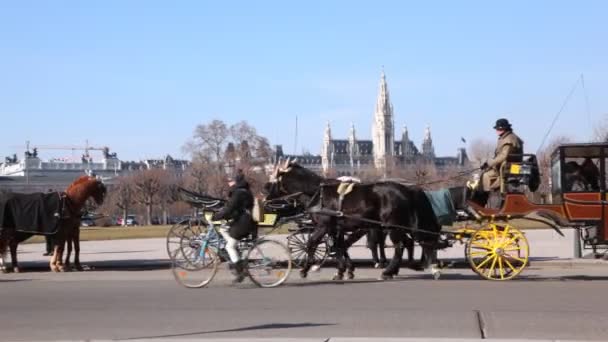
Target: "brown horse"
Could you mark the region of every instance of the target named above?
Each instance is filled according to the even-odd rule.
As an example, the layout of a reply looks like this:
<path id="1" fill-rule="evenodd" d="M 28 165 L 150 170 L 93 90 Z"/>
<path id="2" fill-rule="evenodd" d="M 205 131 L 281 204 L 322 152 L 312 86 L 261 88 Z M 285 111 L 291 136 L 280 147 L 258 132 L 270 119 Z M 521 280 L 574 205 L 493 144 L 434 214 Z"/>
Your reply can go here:
<path id="1" fill-rule="evenodd" d="M 98 205 L 103 202 L 106 192 L 106 188 L 100 179 L 90 176 L 82 176 L 73 182 L 62 195 L 63 201 L 63 208 L 58 221 L 57 230 L 53 237 L 54 253 L 50 260 L 49 266 L 52 271 L 63 271 L 64 267 L 62 261 L 62 256 L 66 242 L 73 242 L 75 247 L 75 267 L 80 270 L 79 252 L 80 248 L 79 243 L 79 230 L 82 213 L 81 212 L 87 200 L 91 197 Z M 34 235 L 34 234 L 17 231 L 17 227 L 2 227 L 0 238 L 0 256 L 4 255 L 7 245 L 10 250 L 12 265 L 15 272 L 19 272 L 17 257 L 17 247 L 19 243 Z"/>

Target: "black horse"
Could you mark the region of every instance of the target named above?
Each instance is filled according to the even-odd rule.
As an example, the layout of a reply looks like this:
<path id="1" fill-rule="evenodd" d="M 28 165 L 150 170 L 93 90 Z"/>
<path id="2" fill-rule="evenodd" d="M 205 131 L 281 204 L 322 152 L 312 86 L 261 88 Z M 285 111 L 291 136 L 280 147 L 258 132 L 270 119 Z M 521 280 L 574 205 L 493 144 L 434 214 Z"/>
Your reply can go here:
<path id="1" fill-rule="evenodd" d="M 373 260 L 376 268 L 386 266 L 385 243 L 387 232 L 380 230 L 371 230 L 364 228 L 360 228 L 350 233 L 343 243 L 343 252 L 347 268 L 347 279 L 354 279 L 354 266 L 347 250 L 364 236 L 367 236 L 367 246 L 371 251 Z M 312 172 L 307 174 L 310 178 L 310 183 L 296 191 L 286 190 L 281 188 L 273 181 L 266 184 L 263 191 L 267 194 L 266 203 L 274 203 L 276 199 L 279 201 L 286 196 L 298 203 L 298 208 L 300 208 L 300 203 L 304 205 L 303 211 L 310 206 L 311 202 L 318 193 L 319 187 L 324 183 L 334 183 L 339 184 L 340 180 L 324 178 Z M 326 226 L 317 227 L 307 240 L 307 256 L 314 260 L 313 256 L 315 250 L 329 232 Z M 414 259 L 414 240 L 406 236 L 403 243 L 408 252 L 408 263 L 413 263 Z M 306 277 L 311 265 L 309 264 L 304 271 L 300 273 L 302 277 Z M 274 179 L 281 167 L 277 166 L 273 174 Z M 328 243 L 334 244 L 336 239 L 329 239 Z M 288 167 L 289 161 L 281 168 Z M 300 165 L 294 164 L 297 168 Z"/>
<path id="2" fill-rule="evenodd" d="M 355 185 L 350 193 L 343 197 L 338 194 L 339 181 L 331 180 L 323 183 L 323 178 L 311 171 L 295 163 L 287 163 L 283 167 L 277 168 L 270 181 L 265 187 L 269 199 L 294 193 L 312 194 L 308 210 L 312 215 L 316 225 L 314 236 L 327 234 L 335 239 L 337 249 L 338 271 L 336 278 L 342 279 L 347 266 L 346 251 L 346 245 L 344 241 L 344 232 L 350 231 L 357 232 L 362 225 L 378 230 L 387 229 L 395 248 L 393 259 L 382 274 L 382 279 L 389 279 L 397 274 L 403 257 L 403 249 L 410 240 L 409 234 L 423 247 L 423 268 L 427 268 L 436 261 L 436 250 L 439 246 L 439 233 L 441 228 L 433 211 L 431 204 L 422 189 L 389 181 Z M 311 266 L 306 260 L 301 271 L 301 276 L 306 276 Z M 314 252 L 313 237 L 307 246 L 309 255 Z M 328 211 L 344 213 L 344 216 L 328 215 Z M 403 229 L 397 227 L 408 227 L 413 229 Z M 380 222 L 380 225 L 372 222 Z"/>

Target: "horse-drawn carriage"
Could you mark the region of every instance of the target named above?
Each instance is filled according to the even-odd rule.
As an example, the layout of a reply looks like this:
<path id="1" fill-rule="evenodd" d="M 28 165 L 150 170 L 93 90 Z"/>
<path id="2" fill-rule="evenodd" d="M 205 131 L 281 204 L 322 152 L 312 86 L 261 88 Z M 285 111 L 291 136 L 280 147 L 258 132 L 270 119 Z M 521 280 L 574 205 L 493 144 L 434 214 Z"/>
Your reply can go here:
<path id="1" fill-rule="evenodd" d="M 315 247 L 329 235 L 338 237 L 332 227 L 346 227 L 338 235 L 354 227 L 387 230 L 396 247 L 394 261 L 382 274 L 388 278 L 396 274 L 406 241 L 416 240 L 423 249 L 423 258 L 428 267 L 434 261 L 433 252 L 460 242 L 465 244 L 465 256 L 474 272 L 488 280 L 509 280 L 520 274 L 528 264 L 529 246 L 524 232 L 516 225 L 523 220 L 549 226 L 562 235 L 561 228 L 572 228 L 580 232 L 584 247 L 595 250 L 608 247 L 608 215 L 606 193 L 606 159 L 608 155 L 608 144 L 567 144 L 559 146 L 551 157 L 551 199 L 548 204 L 531 203 L 526 193 L 537 189 L 538 166 L 534 155 L 515 156 L 501 168 L 500 206 L 496 208 L 482 207 L 470 199 L 470 188 L 462 187 L 441 190 L 443 196 L 448 199 L 442 205 L 451 209 L 452 219 L 464 221 L 464 228 L 445 230 L 438 224 L 435 210 L 429 219 L 430 195 L 394 181 L 385 181 L 372 184 L 356 184 L 350 187 L 353 193 L 339 193 L 345 183 L 334 180 L 326 180 L 295 163 L 286 162 L 276 169 L 267 190 L 278 200 L 266 202 L 264 219 L 260 223 L 275 226 L 279 223 L 298 220 L 299 229 L 292 233 L 290 247 L 293 256 L 300 260 L 303 268 L 301 274 L 305 276 L 312 263 L 325 260 L 326 246 L 317 251 Z M 378 193 L 385 197 L 393 196 L 394 200 L 373 208 L 373 203 L 378 203 Z M 307 194 L 306 208 L 299 202 L 284 197 Z M 287 208 L 294 209 L 293 216 L 281 216 L 281 211 Z M 372 211 L 380 209 L 395 215 L 380 216 Z M 339 274 L 347 268 L 339 259 Z M 440 272 L 434 267 L 432 272 L 437 276 Z M 408 212 L 399 218 L 400 212 Z"/>

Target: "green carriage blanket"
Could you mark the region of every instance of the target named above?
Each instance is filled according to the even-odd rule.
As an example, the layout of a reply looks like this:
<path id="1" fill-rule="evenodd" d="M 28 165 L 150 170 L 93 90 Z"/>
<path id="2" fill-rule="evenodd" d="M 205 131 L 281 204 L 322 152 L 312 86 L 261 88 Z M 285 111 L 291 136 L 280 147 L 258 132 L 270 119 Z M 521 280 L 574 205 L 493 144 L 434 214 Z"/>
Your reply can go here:
<path id="1" fill-rule="evenodd" d="M 457 217 L 457 213 L 450 191 L 446 189 L 434 191 L 424 191 L 431 204 L 440 224 L 443 225 L 452 225 Z"/>

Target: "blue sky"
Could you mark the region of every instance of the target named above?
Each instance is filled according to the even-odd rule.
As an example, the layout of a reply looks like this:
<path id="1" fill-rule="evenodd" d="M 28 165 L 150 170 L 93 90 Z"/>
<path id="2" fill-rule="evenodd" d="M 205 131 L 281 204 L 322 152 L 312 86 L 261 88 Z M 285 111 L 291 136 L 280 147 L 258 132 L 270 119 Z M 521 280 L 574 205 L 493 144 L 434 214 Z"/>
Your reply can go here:
<path id="1" fill-rule="evenodd" d="M 88 139 L 91 145 L 109 145 L 123 160 L 167 155 L 183 156 L 181 148 L 197 124 L 219 118 L 231 123 L 246 119 L 275 144 L 282 144 L 287 152 L 293 152 L 295 117 L 299 116 L 299 147 L 318 154 L 326 120 L 330 120 L 335 137 L 346 137 L 351 121 L 356 125 L 359 137 L 368 140 L 382 64 L 386 72 L 399 131 L 406 124 L 415 143 L 420 146 L 425 126 L 430 124 L 438 155 L 454 155 L 461 137 L 496 139 L 491 127 L 498 117 L 508 116 L 530 151 L 535 151 L 572 86 L 583 73 L 590 109 L 588 113 L 582 88 L 578 86 L 551 135 L 567 134 L 580 141 L 591 138 L 593 127 L 608 115 L 608 48 L 607 1 L 512 1 L 500 3 L 484 1 L 318 1 L 294 2 L 286 1 L 8 1 L 0 2 L 0 156 L 23 151 L 14 147 L 29 140 L 36 144 L 81 145 Z"/>

